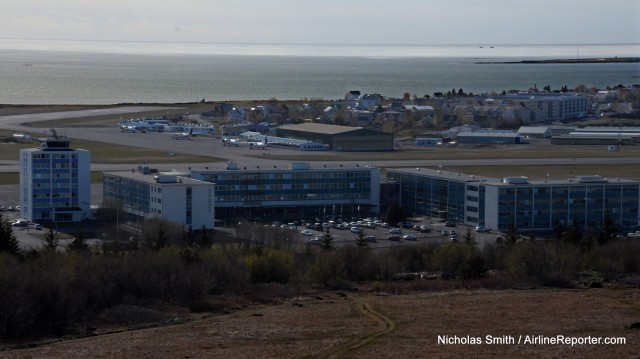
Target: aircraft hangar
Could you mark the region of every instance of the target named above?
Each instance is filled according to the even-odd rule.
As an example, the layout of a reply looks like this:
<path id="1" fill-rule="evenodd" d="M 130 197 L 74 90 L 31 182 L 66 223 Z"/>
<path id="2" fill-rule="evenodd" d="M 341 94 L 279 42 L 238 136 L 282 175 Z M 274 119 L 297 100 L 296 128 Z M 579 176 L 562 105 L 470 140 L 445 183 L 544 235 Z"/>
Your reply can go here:
<path id="1" fill-rule="evenodd" d="M 392 151 L 394 146 L 393 134 L 381 131 L 359 127 L 354 127 L 324 124 L 314 123 L 304 123 L 302 124 L 284 126 L 277 128 L 276 133 L 277 136 L 304 140 L 321 143 L 328 145 L 330 150 L 337 151 Z"/>

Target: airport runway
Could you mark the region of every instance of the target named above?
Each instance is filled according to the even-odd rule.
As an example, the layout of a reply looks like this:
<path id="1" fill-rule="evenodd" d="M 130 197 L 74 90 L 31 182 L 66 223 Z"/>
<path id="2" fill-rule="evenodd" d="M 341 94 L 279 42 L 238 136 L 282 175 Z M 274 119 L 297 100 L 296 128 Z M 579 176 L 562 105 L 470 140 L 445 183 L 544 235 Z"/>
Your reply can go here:
<path id="1" fill-rule="evenodd" d="M 34 113 L 15 115 L 0 116 L 0 127 L 13 130 L 27 132 L 34 129 L 27 126 L 22 126 L 23 123 L 76 118 L 109 115 L 116 115 L 134 113 L 167 109 L 180 108 L 178 107 L 141 106 L 124 106 L 120 107 L 93 109 L 54 112 Z"/>
<path id="2" fill-rule="evenodd" d="M 272 158 L 278 155 L 300 155 L 298 151 L 286 148 L 251 149 L 247 147 L 223 146 L 221 138 L 197 137 L 187 140 L 172 140 L 170 133 L 124 133 L 116 125 L 118 115 L 167 108 L 148 106 L 126 106 L 126 107 L 6 116 L 0 116 L 0 127 L 23 132 L 31 132 L 37 137 L 36 129 L 22 125 L 26 123 L 46 120 L 105 115 L 114 115 L 114 127 L 99 127 L 85 128 L 71 127 L 58 129 L 58 134 L 72 138 L 89 140 L 118 145 L 126 145 L 162 151 L 213 157 L 211 163 L 188 164 L 184 163 L 155 164 L 151 163 L 149 165 L 160 170 L 195 168 L 224 168 L 227 161 L 237 162 L 240 167 L 255 168 L 259 166 L 283 166 L 288 167 L 291 161 Z M 368 166 L 384 168 L 405 167 L 466 166 L 489 165 L 539 165 L 586 164 L 640 164 L 640 158 L 634 157 L 612 158 L 549 158 L 503 159 L 417 160 L 351 161 L 352 153 L 329 152 L 334 158 L 329 161 L 319 161 L 307 160 L 315 166 L 338 167 L 338 163 L 347 166 Z M 92 163 L 92 171 L 110 171 L 129 170 L 136 165 L 126 164 L 106 164 Z M 0 172 L 19 172 L 17 157 L 15 161 L 0 161 Z M 310 158 L 317 155 L 326 158 L 328 153 L 322 151 L 316 152 L 304 152 L 305 157 Z M 37 129 L 37 131 L 47 134 L 48 129 Z"/>

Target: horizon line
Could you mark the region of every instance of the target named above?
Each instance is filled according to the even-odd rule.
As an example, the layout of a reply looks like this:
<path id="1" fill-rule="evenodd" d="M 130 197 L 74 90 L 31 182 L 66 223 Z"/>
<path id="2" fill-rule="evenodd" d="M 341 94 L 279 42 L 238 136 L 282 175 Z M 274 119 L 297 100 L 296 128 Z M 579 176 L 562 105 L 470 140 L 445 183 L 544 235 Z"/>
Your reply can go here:
<path id="1" fill-rule="evenodd" d="M 186 41 L 164 40 L 145 40 L 93 39 L 55 38 L 19 37 L 4 37 L 0 36 L 0 40 L 20 40 L 43 41 L 82 42 L 132 43 L 178 44 L 209 44 L 232 45 L 300 45 L 327 46 L 623 46 L 640 45 L 640 42 L 624 42 L 608 43 L 596 42 L 590 43 L 586 42 L 574 43 L 536 43 L 532 42 L 528 43 L 493 43 L 489 42 L 467 43 L 340 43 L 318 42 L 310 42 L 306 43 L 300 42 L 240 42 L 218 41 Z"/>

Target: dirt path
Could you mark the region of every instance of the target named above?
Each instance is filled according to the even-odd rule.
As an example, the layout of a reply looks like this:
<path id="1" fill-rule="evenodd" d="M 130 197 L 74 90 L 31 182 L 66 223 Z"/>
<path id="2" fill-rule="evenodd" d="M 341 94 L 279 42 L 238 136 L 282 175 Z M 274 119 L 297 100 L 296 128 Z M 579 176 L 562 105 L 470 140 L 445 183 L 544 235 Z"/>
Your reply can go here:
<path id="1" fill-rule="evenodd" d="M 346 343 L 335 348 L 330 352 L 321 357 L 323 358 L 332 359 L 343 357 L 345 353 L 361 347 L 371 342 L 382 335 L 393 331 L 396 327 L 396 323 L 390 318 L 374 309 L 369 303 L 365 302 L 363 298 L 357 297 L 353 297 L 349 299 L 352 301 L 353 305 L 360 313 L 374 321 L 376 323 L 377 329 L 371 332 L 361 335 Z"/>

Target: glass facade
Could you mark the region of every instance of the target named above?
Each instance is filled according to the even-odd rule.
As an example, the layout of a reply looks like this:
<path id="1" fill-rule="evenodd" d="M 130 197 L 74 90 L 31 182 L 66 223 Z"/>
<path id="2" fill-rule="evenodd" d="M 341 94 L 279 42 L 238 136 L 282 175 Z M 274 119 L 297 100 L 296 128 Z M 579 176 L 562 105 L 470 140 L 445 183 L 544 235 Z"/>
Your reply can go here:
<path id="1" fill-rule="evenodd" d="M 327 172 L 299 171 L 301 172 L 243 173 L 228 173 L 202 174 L 199 179 L 209 182 L 216 183 L 216 202 L 237 201 L 304 201 L 346 199 L 369 199 L 371 190 L 371 171 L 335 172 Z"/>
<path id="2" fill-rule="evenodd" d="M 429 216 L 459 222 L 466 222 L 465 216 L 467 191 L 467 183 L 442 177 L 434 177 L 426 175 L 409 173 L 398 171 L 389 170 L 387 173 L 387 180 L 400 183 L 401 192 L 400 201 L 401 205 L 409 215 L 418 216 Z M 470 210 L 476 212 L 475 220 L 479 221 L 480 212 L 477 204 L 479 199 L 476 199 L 476 204 Z"/>
<path id="3" fill-rule="evenodd" d="M 400 184 L 401 206 L 411 215 L 423 215 L 461 222 L 473 225 L 483 225 L 499 231 L 508 231 L 513 225 L 520 231 L 534 230 L 549 231 L 560 225 L 576 225 L 582 229 L 599 228 L 608 212 L 618 227 L 632 229 L 637 227 L 640 221 L 638 210 L 640 203 L 640 185 L 637 181 L 623 180 L 612 181 L 594 176 L 589 180 L 581 180 L 579 176 L 566 182 L 529 181 L 521 178 L 515 183 L 495 179 L 470 181 L 468 176 L 458 176 L 430 170 L 387 170 L 387 179 Z"/>
<path id="4" fill-rule="evenodd" d="M 597 228 L 601 226 L 606 213 L 610 214 L 617 226 L 625 228 L 635 228 L 638 224 L 638 210 L 640 194 L 640 186 L 636 183 L 629 183 L 623 184 L 605 181 L 601 183 L 569 183 L 565 185 L 549 184 L 498 186 L 498 198 L 497 215 L 498 230 L 507 231 L 513 224 L 520 230 L 550 230 L 560 225 L 566 226 L 574 225 L 584 229 Z"/>
<path id="5" fill-rule="evenodd" d="M 244 217 L 249 218 L 264 218 L 279 217 L 293 219 L 302 219 L 310 216 L 323 217 L 348 217 L 369 216 L 373 207 L 377 208 L 379 200 L 378 192 L 378 169 L 364 168 L 283 170 L 234 170 L 212 171 L 191 171 L 191 178 L 216 183 L 216 214 L 218 218 Z"/>
<path id="6" fill-rule="evenodd" d="M 105 202 L 112 202 L 119 203 L 125 206 L 126 212 L 139 216 L 143 216 L 150 213 L 150 183 L 106 173 L 105 172 L 103 180 L 103 197 Z"/>

